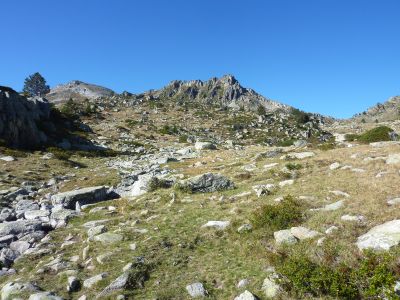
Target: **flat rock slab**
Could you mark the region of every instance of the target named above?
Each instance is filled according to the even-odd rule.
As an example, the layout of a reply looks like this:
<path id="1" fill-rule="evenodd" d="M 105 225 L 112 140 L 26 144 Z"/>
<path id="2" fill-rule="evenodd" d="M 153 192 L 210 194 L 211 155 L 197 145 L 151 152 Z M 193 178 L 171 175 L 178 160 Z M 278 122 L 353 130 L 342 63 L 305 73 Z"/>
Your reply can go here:
<path id="1" fill-rule="evenodd" d="M 282 230 L 274 232 L 274 237 L 277 244 L 294 244 L 298 241 L 296 237 L 292 234 L 290 229 L 285 229 L 287 230 Z"/>
<path id="2" fill-rule="evenodd" d="M 369 231 L 365 234 L 359 237 L 358 238 L 356 244 L 360 250 L 366 249 L 379 250 L 388 250 L 392 247 L 398 245 L 400 242 L 400 219 L 396 220 L 392 220 L 380 225 L 374 227 Z"/>
<path id="3" fill-rule="evenodd" d="M 281 159 L 301 159 L 310 158 L 316 155 L 312 152 L 301 152 L 299 153 L 290 153 L 281 157 Z"/>
<path id="4" fill-rule="evenodd" d="M 225 229 L 230 225 L 230 221 L 208 221 L 207 223 L 202 226 L 202 228 L 212 228 L 220 230 L 224 230 Z"/>
<path id="5" fill-rule="evenodd" d="M 107 199 L 107 188 L 104 186 L 98 186 L 94 187 L 89 187 L 80 189 L 56 194 L 51 197 L 51 202 L 52 200 L 53 205 L 61 204 L 64 208 L 75 209 L 77 201 L 80 206 L 85 205 L 103 201 Z"/>
<path id="6" fill-rule="evenodd" d="M 316 237 L 319 235 L 321 235 L 322 234 L 316 231 L 312 230 L 311 230 L 305 227 L 300 226 L 298 227 L 292 227 L 290 230 L 291 234 L 300 240 L 311 239 Z"/>
<path id="7" fill-rule="evenodd" d="M 232 189 L 235 187 L 233 182 L 224 176 L 220 174 L 207 173 L 201 175 L 190 178 L 184 181 L 180 184 L 182 188 L 186 188 L 193 192 L 198 192 L 202 193 L 219 191 L 224 190 Z"/>
<path id="8" fill-rule="evenodd" d="M 122 235 L 108 232 L 107 232 L 94 236 L 94 241 L 97 241 L 106 244 L 110 244 L 119 242 L 123 240 L 123 236 Z"/>

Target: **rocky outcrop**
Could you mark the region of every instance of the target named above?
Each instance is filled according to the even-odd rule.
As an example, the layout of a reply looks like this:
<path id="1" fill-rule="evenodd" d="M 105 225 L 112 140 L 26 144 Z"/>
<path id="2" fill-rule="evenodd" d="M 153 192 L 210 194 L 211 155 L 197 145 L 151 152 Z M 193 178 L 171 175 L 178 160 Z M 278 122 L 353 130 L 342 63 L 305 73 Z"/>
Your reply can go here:
<path id="1" fill-rule="evenodd" d="M 238 109 L 242 107 L 249 110 L 257 110 L 260 105 L 265 107 L 266 111 L 274 111 L 280 109 L 288 110 L 291 107 L 264 97 L 254 91 L 254 90 L 242 87 L 235 77 L 231 75 L 226 75 L 220 78 L 212 78 L 207 81 L 196 80 L 186 81 L 177 80 L 173 81 L 162 89 L 157 91 L 152 91 L 145 94 L 144 97 L 150 99 L 159 99 L 172 98 L 178 101 L 196 101 L 211 104 L 219 104 L 225 107 Z"/>
<path id="2" fill-rule="evenodd" d="M 49 95 L 48 93 L 46 97 L 52 102 L 61 102 L 69 100 L 71 98 L 77 100 L 91 99 L 91 100 L 105 97 L 109 97 L 115 94 L 113 90 L 100 86 L 92 84 L 85 83 L 81 81 L 75 80 L 65 84 L 61 84 L 51 89 Z"/>
<path id="3" fill-rule="evenodd" d="M 40 128 L 45 127 L 49 129 L 54 126 L 50 121 L 50 115 L 51 107 L 46 99 L 37 97 L 28 99 L 20 95 L 10 88 L 0 86 L 0 137 L 6 144 L 14 147 L 27 148 L 35 148 L 47 142 L 48 139 L 46 135 Z"/>
<path id="4" fill-rule="evenodd" d="M 207 173 L 202 175 L 196 176 L 180 182 L 178 185 L 178 187 L 184 190 L 188 190 L 195 193 L 197 192 L 204 193 L 232 189 L 235 187 L 233 182 L 224 176 L 220 174 Z"/>

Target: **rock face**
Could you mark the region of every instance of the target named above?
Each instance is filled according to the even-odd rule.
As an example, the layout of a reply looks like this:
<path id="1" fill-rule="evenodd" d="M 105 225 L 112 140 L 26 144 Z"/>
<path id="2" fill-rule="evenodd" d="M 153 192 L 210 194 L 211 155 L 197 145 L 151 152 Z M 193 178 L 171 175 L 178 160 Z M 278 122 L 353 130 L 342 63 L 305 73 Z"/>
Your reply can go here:
<path id="1" fill-rule="evenodd" d="M 357 238 L 357 245 L 360 250 L 366 249 L 379 250 L 388 250 L 392 247 L 398 245 L 400 242 L 400 219 L 396 220 L 393 220 L 380 225 L 373 227 L 369 232 Z"/>
<path id="2" fill-rule="evenodd" d="M 50 101 L 55 102 L 59 102 L 66 101 L 71 98 L 75 100 L 94 99 L 105 97 L 109 97 L 115 94 L 111 89 L 92 84 L 85 83 L 80 81 L 75 80 L 65 84 L 59 85 L 50 90 L 50 93 L 46 96 Z"/>
<path id="3" fill-rule="evenodd" d="M 80 205 L 90 204 L 105 200 L 107 197 L 107 188 L 103 186 L 98 186 L 94 187 L 90 187 L 61 193 L 53 195 L 51 198 L 53 205 L 61 204 L 64 208 L 75 209 L 77 202 Z"/>
<path id="4" fill-rule="evenodd" d="M 233 75 L 226 75 L 220 78 L 212 78 L 207 81 L 196 80 L 188 81 L 183 81 L 177 80 L 173 81 L 162 89 L 157 91 L 149 92 L 147 96 L 156 99 L 173 98 L 182 101 L 186 100 L 197 101 L 210 104 L 215 104 L 217 103 L 227 107 L 238 109 L 242 107 L 252 110 L 256 110 L 260 105 L 264 106 L 267 111 L 274 111 L 278 109 L 289 109 L 289 106 L 280 103 L 264 97 L 260 95 L 253 90 L 242 87 Z"/>
<path id="5" fill-rule="evenodd" d="M 4 140 L 10 146 L 22 148 L 35 148 L 47 142 L 48 139 L 45 133 L 41 130 L 39 128 L 41 124 L 49 128 L 54 126 L 50 121 L 50 113 L 51 107 L 47 100 L 40 98 L 36 98 L 28 99 L 20 95 L 12 89 L 0 86 L 0 139 Z"/>
<path id="6" fill-rule="evenodd" d="M 180 183 L 180 186 L 185 189 L 188 189 L 193 192 L 212 192 L 221 190 L 234 189 L 234 183 L 221 174 L 206 173 L 202 175 L 196 176 L 186 180 Z"/>

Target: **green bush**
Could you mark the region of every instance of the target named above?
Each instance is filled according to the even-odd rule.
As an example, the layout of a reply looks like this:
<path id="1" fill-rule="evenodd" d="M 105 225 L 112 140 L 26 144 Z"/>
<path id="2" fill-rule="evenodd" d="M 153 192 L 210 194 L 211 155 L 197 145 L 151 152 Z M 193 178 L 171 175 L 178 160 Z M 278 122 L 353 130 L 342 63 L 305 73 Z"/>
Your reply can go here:
<path id="1" fill-rule="evenodd" d="M 72 155 L 71 152 L 60 148 L 53 147 L 49 147 L 48 149 L 47 147 L 47 151 L 53 154 L 55 158 L 64 161 L 68 161 Z"/>
<path id="2" fill-rule="evenodd" d="M 390 128 L 386 126 L 379 126 L 364 133 L 360 135 L 358 139 L 360 142 L 367 143 L 383 141 L 389 141 L 390 139 L 389 133 L 394 131 Z"/>
<path id="3" fill-rule="evenodd" d="M 187 143 L 187 140 L 188 136 L 186 135 L 182 135 L 180 136 L 179 137 L 179 143 Z"/>
<path id="4" fill-rule="evenodd" d="M 272 232 L 275 231 L 289 228 L 293 226 L 297 225 L 302 222 L 304 218 L 303 213 L 302 204 L 291 196 L 286 196 L 282 201 L 277 204 L 268 204 L 263 206 L 255 211 L 253 215 L 252 224 L 254 224 L 255 228 L 266 228 Z"/>
<path id="5" fill-rule="evenodd" d="M 288 163 L 285 165 L 288 170 L 299 170 L 304 167 L 300 164 L 294 163 Z"/>
<path id="6" fill-rule="evenodd" d="M 79 119 L 81 108 L 82 107 L 71 98 L 69 100 L 60 107 L 60 111 L 63 116 L 68 119 L 72 119 L 74 120 Z"/>
<path id="7" fill-rule="evenodd" d="M 310 121 L 310 114 L 308 113 L 306 113 L 298 109 L 293 108 L 291 112 L 292 114 L 292 116 L 297 124 L 302 124 L 306 123 Z"/>
<path id="8" fill-rule="evenodd" d="M 164 125 L 159 131 L 159 133 L 163 134 L 174 135 L 178 134 L 179 132 L 179 130 L 177 126 L 175 125 L 172 126 L 168 125 Z"/>
<path id="9" fill-rule="evenodd" d="M 312 259 L 308 247 L 298 247 L 293 247 L 284 254 L 273 254 L 272 260 L 278 273 L 287 278 L 285 289 L 290 291 L 299 298 L 311 295 L 315 297 L 328 296 L 338 299 L 397 299 L 393 288 L 396 281 L 396 272 L 393 266 L 397 256 L 393 254 L 368 252 L 362 257 L 352 266 L 348 265 L 343 262 L 338 263 L 339 258 L 326 259 L 331 253 L 325 246 L 318 256 Z"/>
<path id="10" fill-rule="evenodd" d="M 345 140 L 349 142 L 352 142 L 358 139 L 360 136 L 356 134 L 346 134 L 345 136 Z"/>
<path id="11" fill-rule="evenodd" d="M 295 141 L 294 139 L 286 139 L 288 140 L 284 140 L 277 143 L 277 146 L 282 147 L 288 147 L 293 145 Z"/>

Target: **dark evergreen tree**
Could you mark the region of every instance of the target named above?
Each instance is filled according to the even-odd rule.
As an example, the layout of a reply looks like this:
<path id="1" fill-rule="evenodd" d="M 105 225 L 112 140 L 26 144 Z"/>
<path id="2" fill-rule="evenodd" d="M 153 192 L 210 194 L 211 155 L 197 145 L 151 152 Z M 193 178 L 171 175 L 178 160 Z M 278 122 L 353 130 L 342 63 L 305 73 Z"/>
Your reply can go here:
<path id="1" fill-rule="evenodd" d="M 23 91 L 26 96 L 31 96 L 29 97 L 36 96 L 43 96 L 48 93 L 49 93 L 50 89 L 48 85 L 46 85 L 46 81 L 42 76 L 40 73 L 36 72 L 25 79 Z"/>

